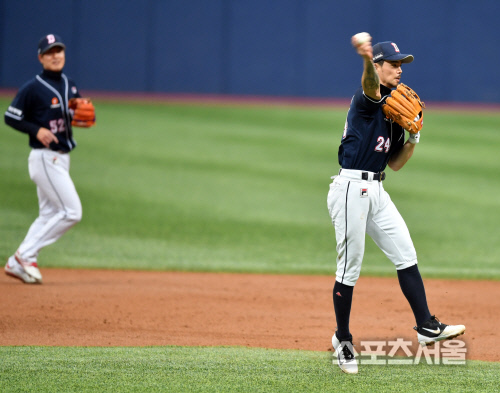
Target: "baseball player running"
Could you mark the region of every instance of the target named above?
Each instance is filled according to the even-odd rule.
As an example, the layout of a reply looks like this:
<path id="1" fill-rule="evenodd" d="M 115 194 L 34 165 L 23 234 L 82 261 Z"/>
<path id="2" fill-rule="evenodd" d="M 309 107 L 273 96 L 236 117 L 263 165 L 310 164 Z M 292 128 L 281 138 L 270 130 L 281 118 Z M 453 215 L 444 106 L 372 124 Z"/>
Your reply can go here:
<path id="1" fill-rule="evenodd" d="M 358 372 L 358 366 L 354 354 L 349 323 L 354 286 L 358 280 L 364 253 L 366 232 L 395 265 L 401 289 L 409 303 L 416 321 L 417 338 L 421 345 L 430 345 L 438 341 L 455 337 L 464 333 L 465 325 L 444 325 L 428 309 L 424 286 L 417 264 L 417 255 L 406 224 L 382 184 L 386 176 L 383 172 L 387 165 L 394 171 L 401 169 L 413 155 L 416 144 L 419 143 L 420 132 L 411 133 L 405 143 L 405 130 L 398 124 L 388 119 L 382 110 L 382 106 L 394 88 L 400 84 L 403 64 L 410 63 L 415 59 L 409 54 L 402 54 L 395 42 L 380 42 L 372 47 L 369 33 L 360 33 L 352 37 L 352 44 L 363 60 L 362 86 L 355 92 L 350 105 L 338 154 L 338 158 L 341 169 L 330 186 L 327 202 L 330 215 L 335 228 L 338 255 L 336 277 L 333 293 L 333 300 L 337 324 L 337 330 L 331 339 L 337 362 L 343 372 L 354 374 Z"/>
<path id="2" fill-rule="evenodd" d="M 29 144 L 32 149 L 29 156 L 29 171 L 30 177 L 36 185 L 39 204 L 39 216 L 32 224 L 25 238 L 15 253 L 9 258 L 5 268 L 6 274 L 29 284 L 42 283 L 42 276 L 38 268 L 37 259 L 40 249 L 55 242 L 69 229 L 81 220 L 82 214 L 81 202 L 69 173 L 70 163 L 69 153 L 77 146 L 73 138 L 72 124 L 89 127 L 95 123 L 95 115 L 93 107 L 89 100 L 81 98 L 76 86 L 62 71 L 65 64 L 65 46 L 58 35 L 50 34 L 40 39 L 38 47 L 38 58 L 44 70 L 21 87 L 5 114 L 5 123 L 17 130 L 29 135 Z M 82 112 L 80 105 L 86 106 Z"/>

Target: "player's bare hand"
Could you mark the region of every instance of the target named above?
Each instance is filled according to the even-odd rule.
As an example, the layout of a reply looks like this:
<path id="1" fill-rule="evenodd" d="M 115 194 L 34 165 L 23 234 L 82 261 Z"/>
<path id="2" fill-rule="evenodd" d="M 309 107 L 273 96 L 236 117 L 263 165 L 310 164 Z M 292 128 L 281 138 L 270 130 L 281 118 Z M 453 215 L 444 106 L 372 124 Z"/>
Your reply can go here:
<path id="1" fill-rule="evenodd" d="M 59 142 L 56 136 L 49 130 L 45 128 L 41 127 L 38 131 L 37 136 L 37 138 L 47 149 L 52 142 L 58 143 Z"/>
<path id="2" fill-rule="evenodd" d="M 373 50 L 371 42 L 372 38 L 369 33 L 363 32 L 359 33 L 351 37 L 351 42 L 353 46 L 356 50 L 359 55 L 366 58 L 373 59 Z"/>

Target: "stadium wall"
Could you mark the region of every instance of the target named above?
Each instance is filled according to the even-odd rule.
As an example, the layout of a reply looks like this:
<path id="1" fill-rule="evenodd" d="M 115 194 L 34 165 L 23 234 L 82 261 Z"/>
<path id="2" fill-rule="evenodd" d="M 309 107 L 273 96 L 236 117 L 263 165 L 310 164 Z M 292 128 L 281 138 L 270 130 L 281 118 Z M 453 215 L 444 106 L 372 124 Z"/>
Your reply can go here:
<path id="1" fill-rule="evenodd" d="M 376 41 L 394 40 L 403 53 L 412 53 L 416 62 L 403 66 L 403 81 L 416 89 L 424 100 L 454 102 L 500 103 L 500 74 L 495 67 L 500 61 L 500 53 L 494 44 L 500 4 L 497 0 L 423 0 L 418 3 L 392 0 L 251 0 L 46 0 L 42 2 L 30 0 L 0 0 L 0 88 L 17 88 L 41 69 L 35 55 L 40 36 L 50 33 L 60 34 L 67 45 L 67 63 L 65 72 L 76 80 L 81 89 L 106 91 L 248 95 L 259 96 L 348 98 L 360 84 L 362 62 L 350 45 L 350 36 L 359 31 L 369 31 Z"/>

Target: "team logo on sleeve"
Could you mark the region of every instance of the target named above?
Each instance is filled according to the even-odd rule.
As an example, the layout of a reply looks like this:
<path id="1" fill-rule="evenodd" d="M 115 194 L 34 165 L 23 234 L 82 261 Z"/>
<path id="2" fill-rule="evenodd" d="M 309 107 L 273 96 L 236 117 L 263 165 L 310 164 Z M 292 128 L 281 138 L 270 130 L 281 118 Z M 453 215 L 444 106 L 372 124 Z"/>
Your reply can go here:
<path id="1" fill-rule="evenodd" d="M 10 106 L 9 106 L 7 111 L 12 114 L 17 115 L 15 116 L 22 117 L 23 115 L 23 111 L 17 108 Z"/>
<path id="2" fill-rule="evenodd" d="M 49 107 L 54 108 L 59 108 L 61 105 L 58 99 L 56 98 L 58 97 L 53 97 L 51 101 L 51 106 Z"/>
<path id="3" fill-rule="evenodd" d="M 76 86 L 72 86 L 71 89 L 72 94 L 75 94 L 73 95 L 77 94 L 77 90 Z"/>

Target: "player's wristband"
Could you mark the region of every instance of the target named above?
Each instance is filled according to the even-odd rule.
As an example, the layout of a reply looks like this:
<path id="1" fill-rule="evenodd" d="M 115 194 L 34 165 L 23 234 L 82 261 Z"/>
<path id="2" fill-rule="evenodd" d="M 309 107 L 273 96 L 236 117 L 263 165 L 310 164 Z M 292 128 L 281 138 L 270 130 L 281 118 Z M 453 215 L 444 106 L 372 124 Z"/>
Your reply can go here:
<path id="1" fill-rule="evenodd" d="M 410 133 L 408 140 L 409 143 L 415 144 L 419 143 L 420 133 L 419 131 L 418 133 L 414 134 L 415 133 Z"/>

